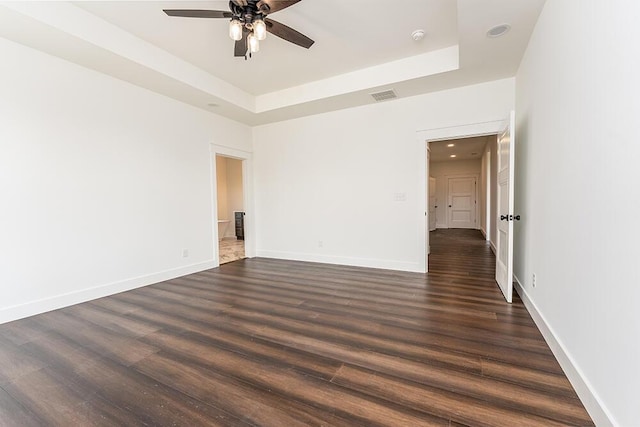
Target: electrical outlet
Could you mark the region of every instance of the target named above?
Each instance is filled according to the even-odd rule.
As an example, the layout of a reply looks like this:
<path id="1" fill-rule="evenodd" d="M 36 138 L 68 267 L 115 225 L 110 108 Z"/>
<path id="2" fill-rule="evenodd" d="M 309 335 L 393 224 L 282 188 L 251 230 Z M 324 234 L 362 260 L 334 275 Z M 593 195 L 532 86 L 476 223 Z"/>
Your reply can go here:
<path id="1" fill-rule="evenodd" d="M 532 287 L 535 288 L 536 286 L 536 275 L 537 274 L 533 273 L 532 278 Z"/>
<path id="2" fill-rule="evenodd" d="M 186 249 L 182 249 L 182 257 L 185 258 L 189 257 L 189 250 L 185 248 Z"/>

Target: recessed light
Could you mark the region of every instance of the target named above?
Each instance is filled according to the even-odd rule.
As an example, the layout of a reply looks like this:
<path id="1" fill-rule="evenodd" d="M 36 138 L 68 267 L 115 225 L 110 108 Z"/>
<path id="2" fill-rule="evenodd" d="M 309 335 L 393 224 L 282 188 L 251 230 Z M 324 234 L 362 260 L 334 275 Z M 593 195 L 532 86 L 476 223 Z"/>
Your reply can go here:
<path id="1" fill-rule="evenodd" d="M 452 143 L 450 144 L 448 144 L 447 147 L 453 147 L 456 145 Z"/>
<path id="2" fill-rule="evenodd" d="M 454 154 L 450 155 L 451 158 L 455 158 L 458 157 Z"/>
<path id="3" fill-rule="evenodd" d="M 510 30 L 511 26 L 509 24 L 503 23 L 505 24 L 500 24 L 493 27 L 488 30 L 486 34 L 488 38 L 495 38 L 501 36 L 505 34 Z"/>

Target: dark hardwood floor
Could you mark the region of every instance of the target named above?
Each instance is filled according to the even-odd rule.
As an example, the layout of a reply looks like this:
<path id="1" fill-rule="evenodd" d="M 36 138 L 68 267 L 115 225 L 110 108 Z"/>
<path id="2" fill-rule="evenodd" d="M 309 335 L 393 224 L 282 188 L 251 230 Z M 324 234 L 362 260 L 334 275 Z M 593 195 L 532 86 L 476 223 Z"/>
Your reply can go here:
<path id="1" fill-rule="evenodd" d="M 329 425 L 398 426 L 528 426 L 593 425 L 590 419 L 520 300 L 506 305 L 493 279 L 494 258 L 478 231 L 446 230 L 432 232 L 430 275 L 257 258 L 233 262 L 215 269 L 18 321 L 0 325 L 0 426 L 172 425 L 283 426 Z"/>

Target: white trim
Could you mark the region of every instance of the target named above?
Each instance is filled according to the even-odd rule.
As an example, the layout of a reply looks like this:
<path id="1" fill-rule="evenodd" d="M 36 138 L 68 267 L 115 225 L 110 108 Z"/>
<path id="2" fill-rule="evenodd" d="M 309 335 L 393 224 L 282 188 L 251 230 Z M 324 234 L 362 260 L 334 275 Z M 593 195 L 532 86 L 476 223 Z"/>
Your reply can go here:
<path id="1" fill-rule="evenodd" d="M 487 234 L 484 229 L 480 229 L 481 232 L 485 238 L 485 241 L 489 243 L 490 248 L 494 256 L 496 255 L 496 252 L 497 250 L 493 241 L 491 241 L 489 236 Z"/>
<path id="2" fill-rule="evenodd" d="M 484 200 L 485 210 L 484 214 L 485 218 L 485 223 L 483 226 L 486 232 L 485 237 L 487 241 L 492 241 L 490 236 L 492 232 L 491 227 L 491 208 L 493 201 L 494 203 L 491 193 L 491 184 L 493 181 L 491 174 L 491 150 L 490 150 L 484 152 L 482 160 L 485 173 L 485 187 L 483 190 L 485 194 Z M 489 143 L 487 141 L 487 146 Z M 494 178 L 497 180 L 497 177 Z"/>
<path id="3" fill-rule="evenodd" d="M 525 290 L 518 278 L 514 274 L 514 288 L 522 300 L 525 306 L 563 370 L 592 419 L 597 426 L 615 426 L 612 416 L 589 382 L 566 349 L 536 305 Z"/>
<path id="4" fill-rule="evenodd" d="M 20 319 L 34 315 L 62 308 L 126 291 L 146 286 L 213 268 L 215 263 L 211 260 L 203 262 L 180 267 L 151 274 L 100 285 L 90 288 L 59 295 L 26 303 L 3 308 L 0 312 L 0 324 Z"/>
<path id="5" fill-rule="evenodd" d="M 416 154 L 419 163 L 418 182 L 418 194 L 422 195 L 418 199 L 419 216 L 417 220 L 418 227 L 417 231 L 419 238 L 418 252 L 420 259 L 418 272 L 427 273 L 428 269 L 429 234 L 428 229 L 428 202 L 427 197 L 428 191 L 429 163 L 427 159 L 429 155 L 429 150 L 428 143 L 423 139 L 418 138 L 416 146 Z"/>
<path id="6" fill-rule="evenodd" d="M 421 140 L 430 142 L 451 139 L 455 139 L 496 134 L 502 130 L 503 119 L 498 120 L 476 123 L 454 126 L 428 129 L 417 131 Z"/>
<path id="7" fill-rule="evenodd" d="M 494 255 L 494 257 L 497 253 L 497 249 L 493 241 L 490 240 L 489 243 L 490 241 L 490 247 Z"/>
<path id="8" fill-rule="evenodd" d="M 330 256 L 318 254 L 281 251 L 270 251 L 258 250 L 256 256 L 261 257 L 288 260 L 312 262 L 361 267 L 402 271 L 424 273 L 421 262 L 410 263 L 410 262 L 350 257 Z"/>

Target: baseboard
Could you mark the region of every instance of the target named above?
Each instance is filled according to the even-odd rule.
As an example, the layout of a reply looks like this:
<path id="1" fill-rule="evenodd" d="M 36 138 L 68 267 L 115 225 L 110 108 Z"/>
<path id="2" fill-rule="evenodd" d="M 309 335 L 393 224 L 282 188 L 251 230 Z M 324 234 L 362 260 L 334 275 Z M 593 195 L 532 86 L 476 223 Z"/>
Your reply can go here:
<path id="1" fill-rule="evenodd" d="M 608 410 L 581 371 L 556 335 L 553 330 L 521 284 L 518 278 L 514 276 L 514 287 L 534 321 L 553 353 L 592 419 L 597 426 L 614 426 L 613 418 Z"/>
<path id="2" fill-rule="evenodd" d="M 122 292 L 164 281 L 213 268 L 215 264 L 213 260 L 181 267 L 143 276 L 141 276 L 77 291 L 0 309 L 0 324 L 39 314 Z"/>
<path id="3" fill-rule="evenodd" d="M 259 257 L 309 262 L 313 262 L 342 265 L 373 268 L 411 272 L 424 273 L 423 267 L 418 263 L 388 260 L 370 259 L 350 257 L 331 256 L 318 254 L 308 254 L 294 252 L 280 251 L 256 250 L 256 256 Z"/>
<path id="4" fill-rule="evenodd" d="M 489 242 L 491 250 L 495 256 L 497 252 L 497 250 L 494 244 L 488 237 L 484 229 L 480 228 L 480 230 L 485 240 Z"/>

